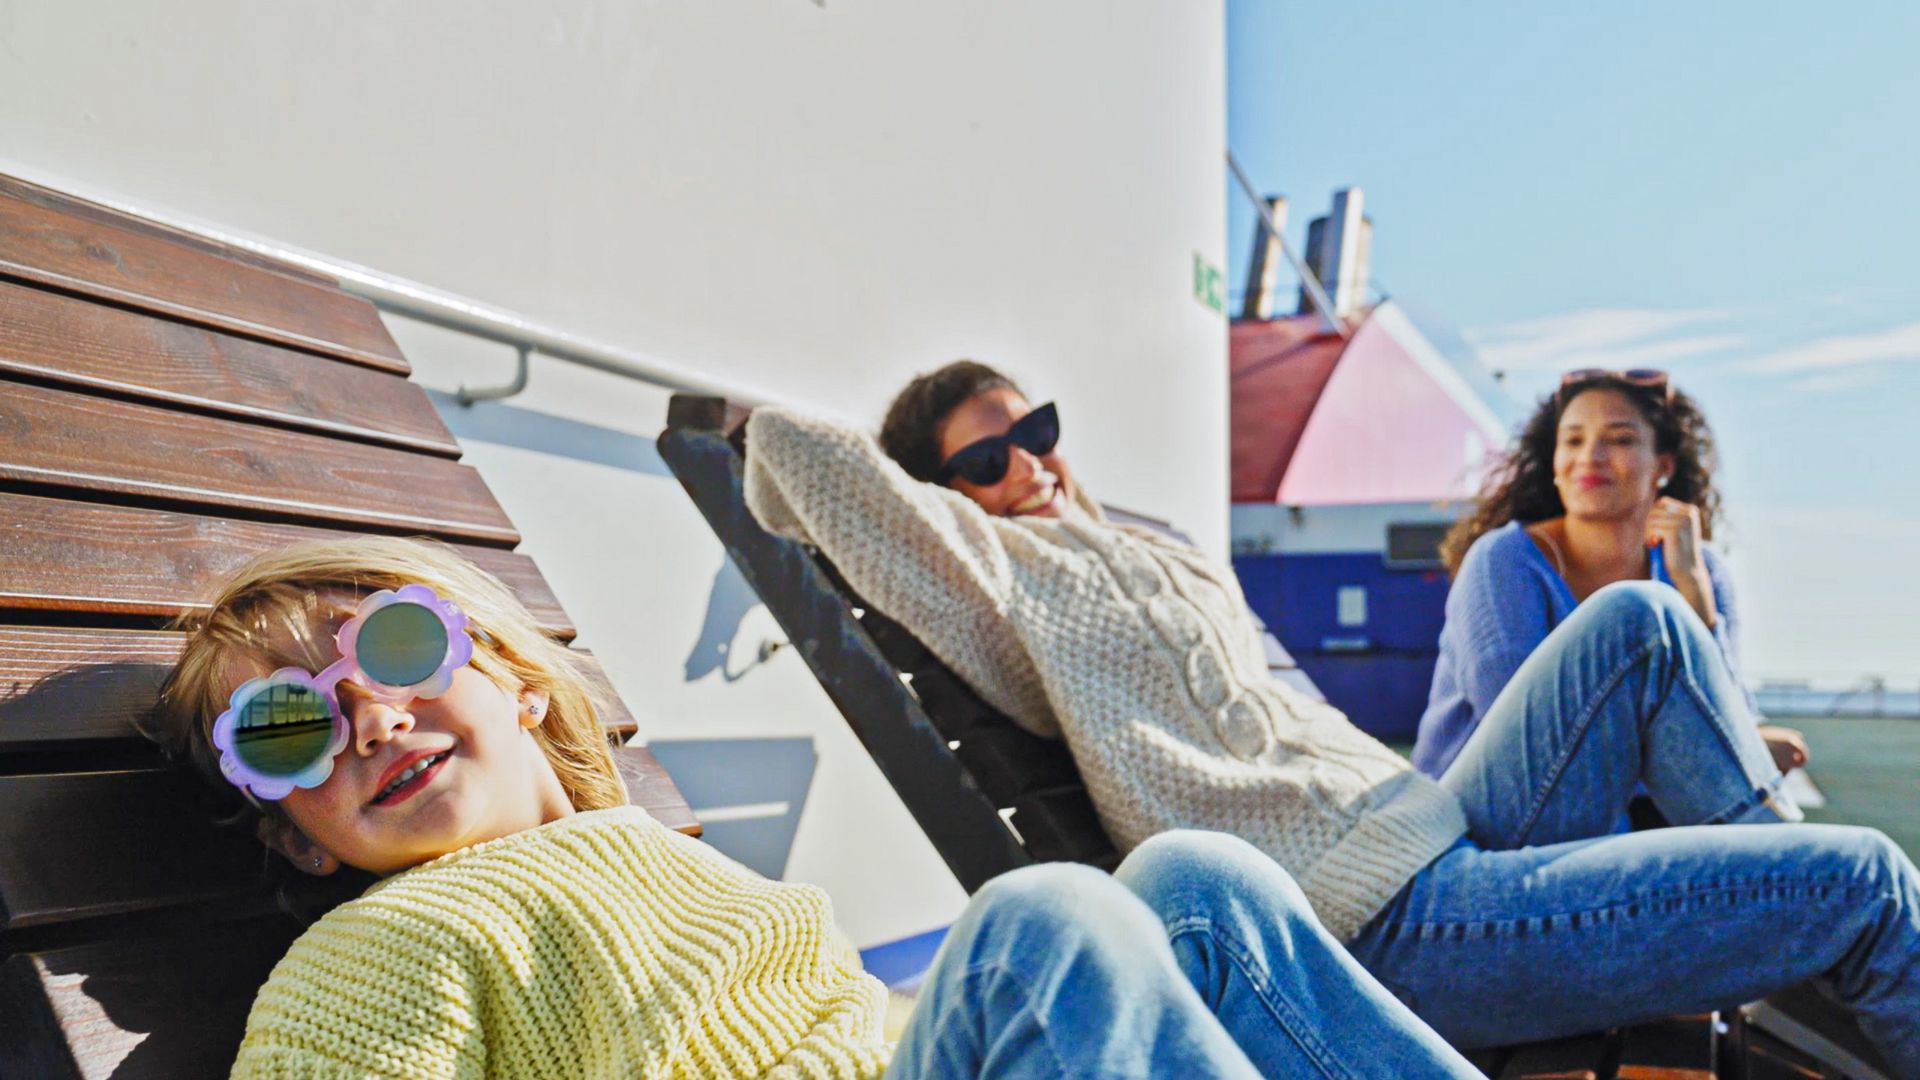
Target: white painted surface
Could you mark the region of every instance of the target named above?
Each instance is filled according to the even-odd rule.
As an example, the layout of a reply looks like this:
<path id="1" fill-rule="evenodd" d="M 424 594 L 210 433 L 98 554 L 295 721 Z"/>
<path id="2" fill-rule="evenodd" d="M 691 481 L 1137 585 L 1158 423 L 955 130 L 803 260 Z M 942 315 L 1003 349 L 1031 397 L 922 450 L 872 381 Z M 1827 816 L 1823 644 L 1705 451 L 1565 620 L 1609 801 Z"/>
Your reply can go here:
<path id="1" fill-rule="evenodd" d="M 907 376 L 965 354 L 1001 365 L 1063 408 L 1066 452 L 1100 498 L 1173 520 L 1218 554 L 1226 551 L 1225 323 L 1191 297 L 1193 256 L 1224 266 L 1224 17 L 1218 0 L 1052 0 L 653 2 L 262 3 L 204 0 L 100 10 L 56 0 L 0 0 L 0 169 L 59 187 L 64 182 L 369 265 L 753 386 L 772 398 L 873 417 Z M 757 664 L 757 646 L 779 634 L 762 608 L 745 612 L 723 658 L 714 643 L 695 655 L 722 556 L 699 516 L 650 452 L 665 397 L 637 384 L 536 359 L 531 391 L 506 405 L 443 409 L 652 740 L 809 740 L 816 757 L 785 876 L 828 886 L 844 924 L 863 946 L 946 923 L 964 899 L 791 649 Z M 510 351 L 399 322 L 394 333 L 430 389 L 506 380 Z M 745 776 L 739 803 L 763 808 L 790 798 Z"/>

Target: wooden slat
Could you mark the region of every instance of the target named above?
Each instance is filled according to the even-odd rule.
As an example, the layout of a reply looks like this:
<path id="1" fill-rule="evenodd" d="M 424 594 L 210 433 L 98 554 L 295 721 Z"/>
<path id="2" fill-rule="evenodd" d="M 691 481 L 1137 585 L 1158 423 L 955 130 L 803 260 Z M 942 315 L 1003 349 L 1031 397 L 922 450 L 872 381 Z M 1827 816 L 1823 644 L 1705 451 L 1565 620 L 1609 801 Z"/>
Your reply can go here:
<path id="1" fill-rule="evenodd" d="M 460 456 L 460 447 L 440 419 L 424 390 L 397 375 L 0 279 L 0 371 L 151 400 L 396 445 L 452 457 Z"/>
<path id="2" fill-rule="evenodd" d="M 291 262 L 282 261 L 254 251 L 233 247 L 145 218 L 130 215 L 72 194 L 45 187 L 20 178 L 0 175 L 0 183 L 22 198 L 42 201 L 52 208 L 81 220 L 127 230 L 170 244 L 180 246 L 255 268 L 332 288 L 338 283 L 331 277 Z"/>
<path id="3" fill-rule="evenodd" d="M 1607 1063 L 1612 1049 L 1611 1034 L 1599 1034 L 1535 1043 L 1516 1048 L 1500 1075 L 1500 1080 L 1602 1080 L 1601 1070 Z"/>
<path id="4" fill-rule="evenodd" d="M 1622 1031 L 1616 1080 L 1714 1080 L 1718 1051 L 1716 1014 L 1671 1017 L 1665 1020 L 1637 1025 Z"/>
<path id="5" fill-rule="evenodd" d="M 215 793 L 184 767 L 156 766 L 151 768 L 0 777 L 0 929 L 11 930 L 80 918 L 149 910 L 243 893 L 259 883 L 266 851 L 250 835 L 214 829 Z"/>
<path id="6" fill-rule="evenodd" d="M 0 610 L 59 610 L 169 617 L 206 606 L 204 599 L 223 577 L 249 558 L 299 540 L 341 535 L 321 529 L 199 516 L 181 512 L 88 504 L 44 497 L 0 492 Z M 461 554 L 510 585 L 545 628 L 569 640 L 575 631 L 530 558 L 498 549 L 453 545 Z"/>
<path id="7" fill-rule="evenodd" d="M 204 927 L 161 937 L 87 945 L 11 957 L 0 974 L 0 1023 L 10 1034 L 0 1040 L 0 1076 L 58 1080 L 144 1080 L 225 1076 L 236 1054 L 253 997 L 302 927 L 287 917 L 271 917 Z"/>
<path id="8" fill-rule="evenodd" d="M 0 381 L 0 480 L 122 494 L 217 512 L 240 510 L 287 519 L 358 525 L 369 529 L 511 545 L 520 538 L 476 470 L 444 458 L 212 417 L 186 416 L 172 410 L 33 385 Z"/>
<path id="9" fill-rule="evenodd" d="M 44 925 L 220 901 L 248 911 L 262 906 L 245 900 L 261 891 L 268 854 L 250 835 L 213 825 L 218 803 L 205 781 L 185 767 L 157 764 L 150 767 L 0 777 L 0 931 L 10 932 Z M 688 804 L 653 755 L 643 747 L 622 747 L 613 751 L 633 803 L 673 829 L 699 836 L 700 826 Z"/>
<path id="10" fill-rule="evenodd" d="M 152 706 L 163 679 L 178 657 L 183 635 L 158 632 L 0 626 L 0 752 L 56 744 L 139 737 L 133 719 Z"/>
<path id="11" fill-rule="evenodd" d="M 657 820 L 681 833 L 692 836 L 701 836 L 702 829 L 690 806 L 650 750 L 643 746 L 624 746 L 613 751 L 615 759 L 627 788 L 630 803 L 646 811 Z"/>
<path id="12" fill-rule="evenodd" d="M 149 222 L 134 223 L 124 216 L 8 177 L 0 177 L 0 273 L 223 329 L 312 350 L 404 374 L 409 368 L 372 305 L 307 277 L 262 268 L 255 260 L 236 259 L 203 243 L 188 244 Z"/>
<path id="13" fill-rule="evenodd" d="M 141 737 L 134 722 L 152 705 L 161 682 L 178 657 L 185 635 L 170 632 L 0 625 L 0 753 Z M 638 725 L 618 697 L 608 692 L 612 710 L 601 721 L 611 735 L 624 738 L 633 735 Z M 583 652 L 581 656 L 590 679 L 605 685 L 605 674 L 597 659 Z"/>

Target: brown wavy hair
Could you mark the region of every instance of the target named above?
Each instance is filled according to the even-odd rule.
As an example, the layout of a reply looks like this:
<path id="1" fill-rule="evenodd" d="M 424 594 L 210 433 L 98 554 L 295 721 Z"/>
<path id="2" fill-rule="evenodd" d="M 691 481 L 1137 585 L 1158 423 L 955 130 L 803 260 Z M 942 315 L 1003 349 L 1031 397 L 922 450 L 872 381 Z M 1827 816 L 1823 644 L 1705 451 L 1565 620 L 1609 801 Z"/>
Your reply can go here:
<path id="1" fill-rule="evenodd" d="M 1559 422 L 1565 406 L 1581 393 L 1597 389 L 1617 390 L 1640 411 L 1655 432 L 1655 452 L 1672 455 L 1675 466 L 1663 494 L 1699 507 L 1703 538 L 1711 538 L 1715 519 L 1721 515 L 1721 498 L 1712 481 L 1718 460 L 1713 435 L 1703 412 L 1692 398 L 1675 388 L 1669 402 L 1660 393 L 1611 377 L 1600 377 L 1544 397 L 1520 430 L 1514 447 L 1490 470 L 1471 511 L 1448 531 L 1439 552 L 1450 577 L 1456 575 L 1468 549 L 1481 536 L 1514 520 L 1528 524 L 1563 516 L 1566 511 L 1553 480 L 1553 458 Z"/>
<path id="2" fill-rule="evenodd" d="M 877 439 L 881 449 L 915 479 L 933 483 L 942 465 L 939 429 L 955 408 L 980 393 L 1003 388 L 1022 393 L 1012 379 L 987 365 L 971 360 L 956 360 L 931 373 L 918 375 L 896 395 L 886 414 Z"/>

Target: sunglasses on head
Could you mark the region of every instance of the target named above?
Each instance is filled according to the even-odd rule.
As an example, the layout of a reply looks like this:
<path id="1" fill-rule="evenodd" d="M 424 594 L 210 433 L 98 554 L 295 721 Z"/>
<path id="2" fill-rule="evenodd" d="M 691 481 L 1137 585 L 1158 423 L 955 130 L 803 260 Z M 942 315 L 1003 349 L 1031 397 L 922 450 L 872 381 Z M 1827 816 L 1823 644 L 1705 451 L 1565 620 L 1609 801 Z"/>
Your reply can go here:
<path id="1" fill-rule="evenodd" d="M 1000 482 L 1008 471 L 1012 447 L 1017 446 L 1038 458 L 1050 453 L 1057 444 L 1060 432 L 1056 406 L 1050 402 L 1034 409 L 1013 424 L 1005 434 L 980 439 L 958 450 L 945 461 L 936 475 L 936 482 L 945 485 L 957 477 L 977 486 L 989 486 Z"/>
<path id="2" fill-rule="evenodd" d="M 283 799 L 294 787 L 313 789 L 330 777 L 336 756 L 351 741 L 350 725 L 336 694 L 338 683 L 349 680 L 374 700 L 396 705 L 417 698 L 434 698 L 450 689 L 454 673 L 471 659 L 473 646 L 463 612 L 424 585 L 416 584 L 368 595 L 335 636 L 341 657 L 316 675 L 298 667 L 283 667 L 264 677 L 250 679 L 232 692 L 227 709 L 215 721 L 211 740 L 221 752 L 220 767 L 223 777 L 254 799 Z"/>
<path id="3" fill-rule="evenodd" d="M 1659 397 L 1664 404 L 1672 405 L 1673 389 L 1666 371 L 1655 369 L 1614 370 L 1594 368 L 1587 368 L 1567 372 L 1562 375 L 1556 395 L 1556 407 L 1563 407 L 1571 396 L 1569 391 L 1582 388 L 1587 384 L 1603 380 L 1617 381 Z"/>

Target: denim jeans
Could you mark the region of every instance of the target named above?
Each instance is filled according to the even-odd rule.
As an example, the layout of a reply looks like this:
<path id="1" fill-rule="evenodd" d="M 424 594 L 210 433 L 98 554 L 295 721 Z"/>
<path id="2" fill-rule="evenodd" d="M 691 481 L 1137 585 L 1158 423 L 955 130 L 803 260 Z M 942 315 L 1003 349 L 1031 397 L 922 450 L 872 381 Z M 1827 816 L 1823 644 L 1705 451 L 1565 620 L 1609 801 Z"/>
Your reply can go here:
<path id="1" fill-rule="evenodd" d="M 1161 1077 L 1477 1077 L 1481 1075 L 1362 969 L 1318 924 L 1302 891 L 1278 865 L 1241 840 L 1215 833 L 1173 832 L 1152 838 L 1134 851 L 1112 877 L 1083 866 L 1050 863 L 1005 874 L 984 887 L 953 926 L 933 964 L 888 1072 L 888 1078 Z"/>
<path id="2" fill-rule="evenodd" d="M 1802 816 L 1777 790 L 1780 779 L 1710 633 L 1674 590 L 1642 583 L 1621 583 L 1596 592 L 1547 638 L 1516 674 L 1441 780 L 1464 803 L 1470 836 L 1426 868 L 1349 944 L 1354 956 L 1443 1035 L 1464 1047 L 1534 1040 L 1743 1003 L 1815 977 L 1827 980 L 1901 1076 L 1920 1076 L 1920 872 L 1882 833 L 1864 828 L 1785 824 Z M 1639 782 L 1676 828 L 1606 836 Z"/>

